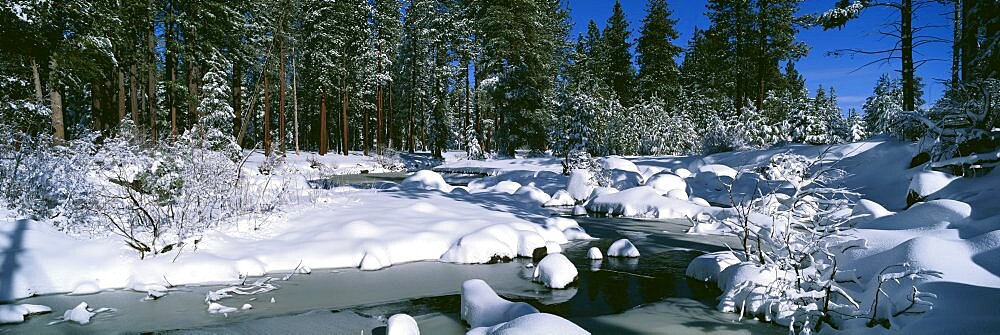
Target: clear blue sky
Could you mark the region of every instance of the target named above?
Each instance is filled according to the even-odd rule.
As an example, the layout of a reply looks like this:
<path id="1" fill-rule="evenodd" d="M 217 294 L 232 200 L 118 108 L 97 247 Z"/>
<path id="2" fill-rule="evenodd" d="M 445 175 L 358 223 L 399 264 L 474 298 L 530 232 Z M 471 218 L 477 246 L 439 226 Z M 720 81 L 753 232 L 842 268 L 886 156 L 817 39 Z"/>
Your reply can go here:
<path id="1" fill-rule="evenodd" d="M 806 79 L 807 86 L 812 92 L 820 85 L 827 87 L 834 86 L 845 114 L 850 107 L 860 108 L 865 98 L 871 95 L 874 84 L 881 74 L 888 73 L 898 76 L 899 62 L 874 64 L 857 70 L 861 66 L 878 58 L 877 56 L 861 55 L 829 56 L 828 52 L 844 48 L 879 50 L 893 46 L 894 40 L 878 35 L 878 30 L 889 30 L 884 24 L 898 21 L 898 13 L 882 8 L 867 9 L 858 19 L 848 23 L 842 30 L 832 30 L 824 31 L 819 27 L 801 31 L 798 38 L 810 46 L 809 54 L 797 62 L 796 66 Z M 940 82 L 950 78 L 951 43 L 932 43 L 916 49 L 914 55 L 917 60 L 936 58 L 943 60 L 927 62 L 917 70 L 917 75 L 923 77 L 925 85 L 925 99 L 929 104 L 938 99 L 944 91 L 944 85 Z M 674 43 L 684 48 L 695 27 L 706 29 L 710 24 L 705 14 L 705 0 L 668 0 L 668 6 L 672 11 L 681 37 Z M 602 29 L 611 13 L 614 0 L 566 0 L 575 24 L 571 37 L 575 39 L 578 33 L 585 33 L 587 22 L 593 19 Z M 925 33 L 951 41 L 949 7 L 941 5 L 933 5 L 916 12 L 914 25 L 941 25 L 941 28 L 928 28 Z M 647 5 L 645 0 L 622 0 L 622 6 L 630 23 L 631 37 L 634 41 L 637 36 Z M 819 13 L 834 6 L 835 0 L 810 0 L 803 2 L 800 14 Z"/>

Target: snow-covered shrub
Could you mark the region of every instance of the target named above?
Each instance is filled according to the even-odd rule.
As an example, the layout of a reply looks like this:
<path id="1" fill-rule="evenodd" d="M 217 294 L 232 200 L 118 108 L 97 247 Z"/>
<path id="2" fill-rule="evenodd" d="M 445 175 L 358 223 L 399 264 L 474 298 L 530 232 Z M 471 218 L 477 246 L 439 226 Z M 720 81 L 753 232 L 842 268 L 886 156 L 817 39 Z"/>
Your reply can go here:
<path id="1" fill-rule="evenodd" d="M 804 178 L 808 178 L 809 168 L 813 165 L 814 161 L 804 156 L 790 153 L 782 153 L 774 155 L 770 158 L 767 164 L 761 167 L 761 174 L 771 180 L 784 180 L 796 183 L 802 182 Z"/>
<path id="2" fill-rule="evenodd" d="M 714 123 L 704 135 L 701 142 L 701 150 L 703 155 L 707 155 L 715 153 L 743 150 L 749 146 L 745 133 L 736 122 L 726 122 L 716 119 Z"/>
<path id="3" fill-rule="evenodd" d="M 380 150 L 381 153 L 377 153 L 372 156 L 372 161 L 386 170 L 393 171 L 406 171 L 406 165 L 400 157 L 398 151 L 389 147 L 385 147 Z"/>

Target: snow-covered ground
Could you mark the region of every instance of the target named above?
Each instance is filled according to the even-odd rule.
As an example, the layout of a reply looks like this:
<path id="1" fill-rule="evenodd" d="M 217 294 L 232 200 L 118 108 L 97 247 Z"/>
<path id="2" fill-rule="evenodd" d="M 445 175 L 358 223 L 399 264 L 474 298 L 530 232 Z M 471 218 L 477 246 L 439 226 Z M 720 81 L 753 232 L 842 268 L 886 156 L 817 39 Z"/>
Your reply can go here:
<path id="1" fill-rule="evenodd" d="M 44 293 L 87 294 L 121 288 L 149 293 L 153 297 L 181 285 L 240 283 L 239 290 L 267 289 L 269 283 L 247 284 L 245 277 L 265 277 L 280 273 L 307 273 L 314 269 L 349 268 L 372 271 L 410 262 L 485 263 L 549 253 L 530 276 L 553 288 L 570 287 L 578 274 L 558 245 L 592 236 L 572 220 L 551 218 L 556 212 L 543 206 L 577 206 L 597 215 L 687 220 L 692 236 L 668 235 L 675 240 L 718 238 L 732 230 L 718 222 L 740 215 L 738 209 L 728 208 L 731 202 L 792 189 L 796 181 L 762 177 L 760 168 L 780 153 L 817 158 L 846 172 L 833 186 L 856 191 L 863 199 L 853 212 L 870 216 L 854 218 L 847 233 L 865 246 L 844 251 L 838 267 L 851 270 L 851 282 L 843 285 L 863 313 L 872 308 L 877 292 L 885 292 L 879 307 L 893 314 L 889 328 L 867 326 L 864 316 L 842 324 L 857 332 L 936 333 L 942 332 L 979 333 L 1000 327 L 1000 253 L 1000 170 L 977 178 L 959 178 L 908 166 L 917 149 L 913 144 L 876 140 L 829 147 L 798 146 L 697 157 L 617 157 L 604 159 L 602 177 L 582 170 L 565 177 L 559 157 L 465 160 L 460 153 L 447 153 L 442 165 L 413 174 L 404 180 L 369 189 L 346 187 L 311 189 L 308 181 L 339 175 L 417 170 L 438 163 L 418 154 L 395 159 L 329 155 L 292 155 L 275 164 L 253 154 L 243 167 L 249 178 L 282 181 L 295 196 L 269 215 L 247 215 L 227 221 L 205 232 L 196 245 L 141 259 L 117 237 L 77 238 L 58 231 L 49 222 L 28 220 L 6 211 L 0 224 L 0 249 L 5 251 L 0 286 L 0 300 L 10 301 Z M 723 294 L 719 309 L 744 311 L 775 319 L 759 301 L 746 304 L 752 296 L 738 290 L 742 278 L 767 284 L 786 274 L 772 273 L 769 282 L 763 271 L 740 263 L 737 255 L 718 253 L 694 260 L 688 274 L 698 280 L 718 281 Z M 576 330 L 571 322 L 554 315 L 527 312 L 498 317 L 493 314 L 466 320 L 480 333 L 535 329 L 536 325 Z M 645 307 L 583 326 L 593 333 L 634 320 L 653 329 L 660 329 L 649 313 L 678 307 L 659 304 Z M 634 257 L 657 251 L 655 243 L 645 242 L 638 248 L 626 241 L 664 233 L 650 220 L 650 229 L 614 245 L 605 255 Z M 898 263 L 941 273 L 937 276 L 886 278 L 884 271 Z M 13 322 L 42 309 L 36 306 L 0 305 L 4 322 Z M 459 173 L 483 175 L 465 185 L 450 185 L 439 173 Z M 907 208 L 907 196 L 911 189 L 925 201 Z M 907 303 L 927 300 L 934 308 L 918 303 L 922 309 L 907 309 Z M 504 305 L 490 297 L 469 304 Z M 468 289 L 486 297 L 485 290 L 473 283 Z M 591 177 L 607 178 L 607 186 L 596 185 Z M 740 247 L 729 237 L 728 247 Z M 878 282 L 894 282 L 873 289 Z M 211 307 L 210 295 L 203 308 Z"/>

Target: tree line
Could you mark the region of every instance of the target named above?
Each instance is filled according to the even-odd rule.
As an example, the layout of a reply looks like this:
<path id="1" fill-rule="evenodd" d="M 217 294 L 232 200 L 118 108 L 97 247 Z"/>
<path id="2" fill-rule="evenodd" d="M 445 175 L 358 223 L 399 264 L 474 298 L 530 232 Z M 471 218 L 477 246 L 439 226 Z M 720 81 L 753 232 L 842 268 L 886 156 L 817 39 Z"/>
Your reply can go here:
<path id="1" fill-rule="evenodd" d="M 921 82 L 915 71 L 925 60 L 915 59 L 913 50 L 934 43 L 952 43 L 954 58 L 950 85 L 956 93 L 966 85 L 997 78 L 1000 65 L 998 4 L 994 1 L 954 0 L 954 40 L 945 41 L 926 36 L 912 18 L 931 1 L 836 1 L 825 14 L 801 15 L 801 0 L 710 0 L 706 6 L 710 27 L 695 30 L 686 47 L 677 46 L 676 21 L 665 0 L 649 0 L 640 28 L 632 30 L 617 0 L 603 29 L 589 21 L 585 34 L 571 36 L 570 8 L 562 0 L 347 0 L 250 0 L 44 1 L 8 0 L 0 14 L 1 111 L 11 127 L 26 133 L 47 135 L 57 144 L 93 131 L 106 136 L 127 128 L 151 143 L 174 141 L 188 132 L 204 138 L 217 148 L 260 148 L 269 154 L 303 150 L 378 153 L 386 149 L 441 152 L 459 147 L 477 158 L 489 152 L 512 156 L 516 149 L 568 151 L 585 150 L 594 154 L 670 154 L 758 147 L 791 142 L 819 144 L 856 140 L 900 126 L 884 118 L 919 111 Z M 842 53 L 875 54 L 900 63 L 901 80 L 884 79 L 874 93 L 888 96 L 866 104 L 864 119 L 856 111 L 844 118 L 833 87 L 810 92 L 794 65 L 810 48 L 795 37 L 803 29 L 839 27 L 877 6 L 897 11 L 900 19 L 886 35 L 899 41 L 889 50 L 843 49 Z"/>

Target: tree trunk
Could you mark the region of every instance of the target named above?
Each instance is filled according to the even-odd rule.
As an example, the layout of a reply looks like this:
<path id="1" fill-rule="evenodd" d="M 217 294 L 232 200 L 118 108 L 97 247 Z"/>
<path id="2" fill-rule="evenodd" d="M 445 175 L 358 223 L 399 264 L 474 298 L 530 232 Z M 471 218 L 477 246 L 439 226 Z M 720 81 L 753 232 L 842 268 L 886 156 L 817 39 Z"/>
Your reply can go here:
<path id="1" fill-rule="evenodd" d="M 299 137 L 299 125 L 297 95 L 297 76 L 296 55 L 294 45 L 292 47 L 292 84 L 293 106 L 293 124 L 295 154 L 300 154 Z"/>
<path id="2" fill-rule="evenodd" d="M 188 70 L 187 74 L 188 80 L 188 107 L 189 123 L 188 127 L 195 125 L 202 116 L 198 112 L 197 108 L 199 95 L 198 92 L 198 81 L 200 78 L 200 71 L 197 65 L 193 65 L 193 60 L 187 60 L 188 66 Z"/>
<path id="3" fill-rule="evenodd" d="M 150 139 L 154 142 L 158 140 L 158 130 L 156 125 L 157 113 L 156 104 L 157 106 L 156 84 L 157 80 L 156 75 L 156 65 L 155 57 L 156 57 L 154 28 L 151 21 L 149 28 L 147 39 L 148 46 L 147 79 L 147 90 L 146 101 L 148 114 Z"/>
<path id="4" fill-rule="evenodd" d="M 91 83 L 91 108 L 92 126 L 94 131 L 98 132 L 102 131 L 102 111 L 101 100 L 102 88 L 96 80 Z"/>
<path id="5" fill-rule="evenodd" d="M 912 8 L 912 0 L 902 0 L 901 13 L 901 23 L 900 27 L 901 37 L 901 55 L 902 63 L 903 95 L 904 111 L 910 112 L 915 110 L 915 84 L 914 73 L 913 50 Z"/>
<path id="6" fill-rule="evenodd" d="M 177 112 L 176 99 L 174 85 L 177 79 L 176 68 L 176 60 L 174 34 L 175 29 L 174 24 L 173 4 L 171 0 L 168 4 L 168 12 L 169 18 L 166 24 L 165 49 L 165 67 L 169 77 L 169 81 L 167 85 L 167 100 L 170 113 L 171 125 L 171 141 L 176 140 L 178 135 L 177 120 Z"/>
<path id="7" fill-rule="evenodd" d="M 392 147 L 396 144 L 393 140 L 393 131 L 392 133 L 394 123 L 391 122 L 395 116 L 393 113 L 393 93 L 392 82 L 390 82 L 388 86 L 388 107 L 385 119 L 385 132 L 388 142 L 386 147 Z"/>
<path id="8" fill-rule="evenodd" d="M 119 123 L 126 118 L 126 103 L 125 76 L 123 68 L 119 68 L 117 72 L 117 87 L 118 117 L 117 122 Z"/>
<path id="9" fill-rule="evenodd" d="M 383 91 L 381 85 L 379 85 L 376 92 L 377 98 L 377 109 L 376 132 L 376 153 L 381 155 L 384 144 L 383 133 Z"/>
<path id="10" fill-rule="evenodd" d="M 951 77 L 951 85 L 957 88 L 960 78 L 962 31 L 962 0 L 954 0 L 953 27 L 953 35 Z"/>
<path id="11" fill-rule="evenodd" d="M 66 140 L 63 113 L 62 97 L 60 91 L 60 85 L 57 73 L 58 66 L 57 62 L 53 56 L 50 56 L 49 91 L 51 107 L 51 116 L 53 131 L 53 140 L 54 144 L 61 144 Z"/>
<path id="12" fill-rule="evenodd" d="M 234 116 L 233 136 L 239 136 L 239 134 L 242 122 L 242 80 L 243 82 L 242 68 L 238 62 L 234 62 L 232 84 L 232 93 Z"/>
<path id="13" fill-rule="evenodd" d="M 271 156 L 272 152 L 270 133 L 270 87 L 268 81 L 267 69 L 262 72 L 263 78 L 264 99 L 263 103 L 264 107 L 263 118 L 263 141 L 264 151 L 266 156 Z"/>
<path id="14" fill-rule="evenodd" d="M 369 126 L 368 128 L 369 120 L 369 115 L 367 115 L 367 111 L 365 109 L 361 109 L 362 123 L 363 124 L 361 138 L 361 142 L 364 156 L 369 156 L 369 147 L 370 143 Z"/>
<path id="15" fill-rule="evenodd" d="M 139 117 L 138 97 L 137 82 L 137 68 L 135 64 L 131 64 L 129 67 L 129 96 L 132 122 L 135 127 L 138 127 L 140 122 Z"/>
<path id="16" fill-rule="evenodd" d="M 279 92 L 278 124 L 278 150 L 281 155 L 284 156 L 286 152 L 285 146 L 286 138 L 286 131 L 285 102 L 286 94 L 285 90 L 286 82 L 286 68 L 285 64 L 286 58 L 286 52 L 284 47 L 284 43 L 282 43 L 279 49 L 280 50 L 279 61 L 279 84 L 278 88 Z"/>
<path id="17" fill-rule="evenodd" d="M 327 119 L 327 115 L 325 99 L 325 94 L 321 94 L 320 111 L 319 139 L 319 155 L 325 155 L 328 151 L 328 140 Z"/>
<path id="18" fill-rule="evenodd" d="M 974 17 L 975 13 L 974 9 L 975 5 L 975 1 L 969 0 L 962 0 L 962 27 L 961 50 L 961 79 L 965 82 L 969 82 L 978 79 L 975 62 L 979 46 L 977 37 L 979 24 Z"/>
<path id="19" fill-rule="evenodd" d="M 34 58 L 32 58 L 31 61 L 32 74 L 36 101 L 40 103 L 44 100 L 43 94 L 38 64 Z"/>
<path id="20" fill-rule="evenodd" d="M 345 156 L 349 155 L 349 141 L 348 118 L 348 114 L 349 94 L 347 90 L 347 80 L 342 78 L 342 90 L 341 88 L 342 96 L 342 108 L 341 123 L 343 135 L 342 136 L 342 151 Z"/>

